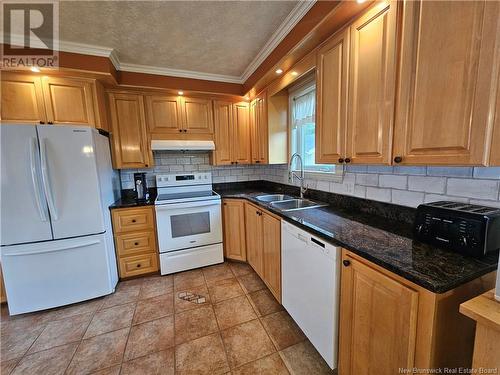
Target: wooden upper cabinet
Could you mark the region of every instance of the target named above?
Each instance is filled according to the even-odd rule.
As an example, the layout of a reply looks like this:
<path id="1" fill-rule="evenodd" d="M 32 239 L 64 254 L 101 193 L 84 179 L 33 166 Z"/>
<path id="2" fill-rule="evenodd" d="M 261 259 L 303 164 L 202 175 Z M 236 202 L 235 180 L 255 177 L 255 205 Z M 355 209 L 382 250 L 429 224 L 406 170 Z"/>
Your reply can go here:
<path id="1" fill-rule="evenodd" d="M 339 373 L 346 375 L 396 374 L 400 368 L 413 368 L 416 340 L 418 301 L 418 292 L 352 258 L 344 256 L 344 260 L 350 262 L 349 266 L 342 267 L 341 282 L 339 359 Z"/>
<path id="2" fill-rule="evenodd" d="M 94 111 L 94 94 L 92 85 L 89 81 L 69 78 L 45 77 L 42 80 L 45 103 L 47 114 L 47 122 L 57 124 L 57 123 L 76 125 L 83 125 L 96 126 L 96 117 Z"/>
<path id="3" fill-rule="evenodd" d="M 398 94 L 398 107 L 396 111 L 395 144 L 394 155 L 401 157 L 404 164 L 480 165 L 487 162 L 488 136 L 498 102 L 492 97 L 498 86 L 498 71 L 499 65 L 498 46 L 500 14 L 498 2 L 480 1 L 453 1 L 449 2 L 431 1 L 404 1 L 402 25 L 402 45 Z"/>
<path id="4" fill-rule="evenodd" d="M 212 100 L 208 99 L 194 98 L 186 98 L 182 98 L 182 115 L 183 129 L 189 134 L 213 134 L 213 123 Z"/>
<path id="5" fill-rule="evenodd" d="M 250 116 L 251 138 L 251 153 L 252 163 L 258 163 L 263 164 L 268 162 L 268 134 L 267 111 L 266 91 L 255 98 L 250 105 Z"/>
<path id="6" fill-rule="evenodd" d="M 179 98 L 174 96 L 147 95 L 145 98 L 146 110 L 148 129 L 151 133 L 158 134 L 179 134 L 182 130 L 182 124 L 180 116 L 181 112 L 181 104 Z"/>
<path id="7" fill-rule="evenodd" d="M 135 168 L 148 167 L 152 166 L 152 154 L 149 145 L 149 141 L 146 132 L 146 124 L 144 110 L 143 96 L 134 94 L 109 92 L 109 100 L 112 126 L 113 154 L 113 160 L 115 168 Z"/>
<path id="8" fill-rule="evenodd" d="M 490 158 L 489 165 L 494 166 L 500 166 L 500 90 L 497 91 L 496 108 L 495 123 L 493 132 L 492 137 L 492 142 L 490 152 Z"/>
<path id="9" fill-rule="evenodd" d="M 389 164 L 391 160 L 392 128 L 393 128 L 396 52 L 396 13 L 397 2 L 384 2 L 377 4 L 359 18 L 353 22 L 350 28 L 350 64 L 349 76 L 347 144 L 346 156 L 352 163 L 369 164 Z"/>
<path id="10" fill-rule="evenodd" d="M 317 163 L 340 163 L 339 159 L 347 157 L 345 152 L 347 121 L 347 88 L 349 41 L 349 28 L 335 35 L 317 52 L 316 91 L 317 104 L 316 113 L 316 154 L 315 158 Z"/>
<path id="11" fill-rule="evenodd" d="M 246 261 L 245 217 L 245 201 L 236 199 L 225 199 L 223 203 L 223 214 L 224 236 L 224 252 L 226 258 L 241 261 Z"/>
<path id="12" fill-rule="evenodd" d="M 214 101 L 214 108 L 215 130 L 215 144 L 216 148 L 213 155 L 215 165 L 228 165 L 234 162 L 232 154 L 232 130 L 233 122 L 232 103 L 230 102 Z"/>
<path id="13" fill-rule="evenodd" d="M 6 122 L 36 124 L 47 121 L 46 116 L 41 82 L 40 78 L 29 74 L 22 74 L 6 72 L 2 72 L 1 77 L 1 121 Z"/>
<path id="14" fill-rule="evenodd" d="M 234 161 L 238 164 L 251 164 L 251 152 L 250 129 L 249 103 L 244 102 L 233 104 L 233 114 L 232 137 L 232 153 Z"/>
<path id="15" fill-rule="evenodd" d="M 261 217 L 262 221 L 263 261 L 263 278 L 272 293 L 279 302 L 281 302 L 281 220 L 265 212 L 264 211 Z"/>

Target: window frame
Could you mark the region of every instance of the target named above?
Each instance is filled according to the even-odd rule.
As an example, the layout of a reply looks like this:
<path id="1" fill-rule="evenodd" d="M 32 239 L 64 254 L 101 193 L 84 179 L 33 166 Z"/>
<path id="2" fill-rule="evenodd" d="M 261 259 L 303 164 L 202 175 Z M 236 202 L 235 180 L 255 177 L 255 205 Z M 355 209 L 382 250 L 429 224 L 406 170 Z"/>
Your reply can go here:
<path id="1" fill-rule="evenodd" d="M 292 140 L 293 114 L 294 98 L 302 96 L 314 91 L 316 96 L 316 84 L 313 78 L 295 85 L 289 88 L 288 91 L 289 98 L 288 99 L 289 103 L 288 120 L 289 124 L 288 129 L 288 170 L 290 170 L 290 159 L 293 153 L 294 146 Z M 344 171 L 344 169 L 342 165 L 334 164 L 335 167 L 333 172 L 326 172 L 310 170 L 304 170 L 306 180 L 307 179 L 338 181 L 342 182 Z M 301 171 L 294 168 L 291 170 L 296 173 Z M 314 123 L 316 127 L 316 106 L 315 109 L 315 119 Z M 316 143 L 316 135 L 315 137 L 315 145 Z M 316 104 L 317 102 L 317 95 L 316 97 Z"/>

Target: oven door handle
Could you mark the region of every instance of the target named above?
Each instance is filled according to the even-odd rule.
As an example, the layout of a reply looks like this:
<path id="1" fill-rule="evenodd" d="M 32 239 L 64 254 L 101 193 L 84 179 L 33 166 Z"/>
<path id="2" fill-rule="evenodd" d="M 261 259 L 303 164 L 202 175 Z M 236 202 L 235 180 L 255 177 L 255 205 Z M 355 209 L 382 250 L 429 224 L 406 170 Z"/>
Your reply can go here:
<path id="1" fill-rule="evenodd" d="M 221 205 L 221 201 L 222 200 L 218 199 L 217 200 L 205 201 L 195 201 L 179 203 L 172 204 L 156 205 L 155 207 L 157 211 L 172 210 L 172 209 L 185 208 L 199 207 L 212 206 Z"/>

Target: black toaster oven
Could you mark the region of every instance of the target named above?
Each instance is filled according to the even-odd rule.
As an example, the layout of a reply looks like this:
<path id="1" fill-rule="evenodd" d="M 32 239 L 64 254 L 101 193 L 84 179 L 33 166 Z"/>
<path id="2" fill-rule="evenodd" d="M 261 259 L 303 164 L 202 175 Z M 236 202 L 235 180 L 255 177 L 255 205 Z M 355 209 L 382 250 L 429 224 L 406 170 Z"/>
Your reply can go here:
<path id="1" fill-rule="evenodd" d="M 439 201 L 418 206 L 415 220 L 414 233 L 414 238 L 423 243 L 427 243 L 463 254 L 476 257 L 481 257 L 500 249 L 500 208 L 496 208 L 448 201 Z"/>

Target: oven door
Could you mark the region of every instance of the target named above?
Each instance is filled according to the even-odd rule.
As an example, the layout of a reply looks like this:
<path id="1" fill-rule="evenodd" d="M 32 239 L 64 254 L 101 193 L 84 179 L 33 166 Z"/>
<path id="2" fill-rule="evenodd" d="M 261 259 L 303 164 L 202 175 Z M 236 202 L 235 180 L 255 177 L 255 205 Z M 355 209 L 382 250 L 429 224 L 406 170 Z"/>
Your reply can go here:
<path id="1" fill-rule="evenodd" d="M 202 201 L 197 201 L 159 205 L 155 206 L 156 211 L 157 231 L 160 253 L 168 252 L 183 249 L 220 243 L 222 242 L 221 199 L 216 200 Z"/>

